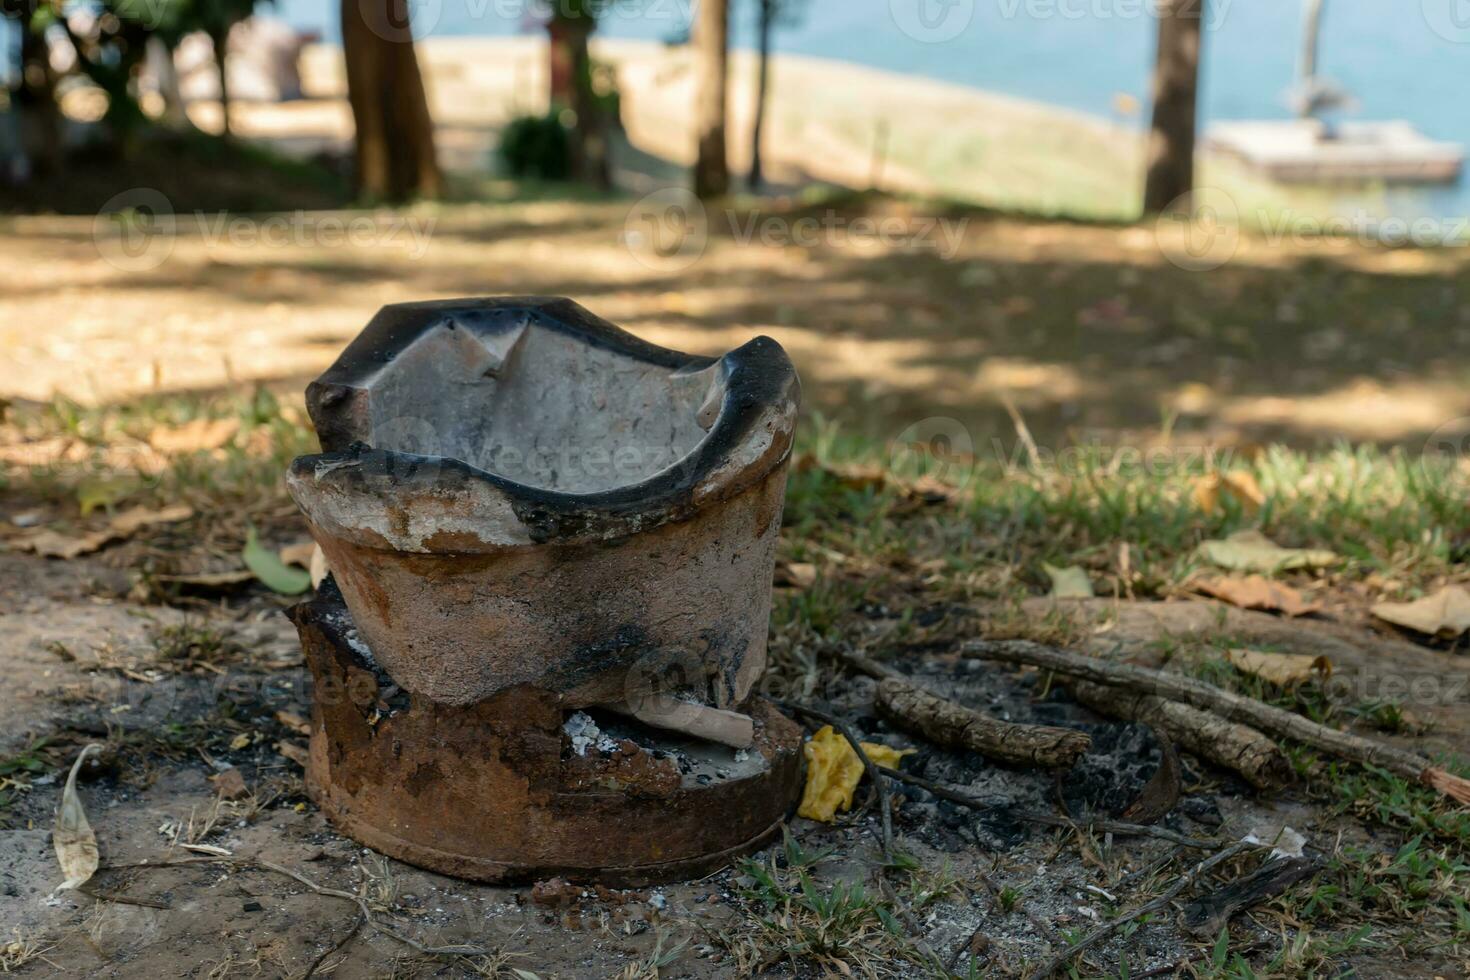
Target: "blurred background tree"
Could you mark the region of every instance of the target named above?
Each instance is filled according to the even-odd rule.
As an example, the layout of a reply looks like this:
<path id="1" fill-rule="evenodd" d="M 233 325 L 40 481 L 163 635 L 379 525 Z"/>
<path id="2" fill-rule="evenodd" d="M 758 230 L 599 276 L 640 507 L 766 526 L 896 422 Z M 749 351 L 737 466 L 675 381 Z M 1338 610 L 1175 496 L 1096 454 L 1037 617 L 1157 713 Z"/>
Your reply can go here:
<path id="1" fill-rule="evenodd" d="M 729 192 L 730 180 L 726 139 L 728 112 L 729 9 L 727 0 L 700 0 L 693 33 L 697 65 L 697 90 L 695 110 L 695 130 L 697 137 L 697 157 L 694 173 L 694 192 L 701 199 L 720 197 Z"/>
<path id="2" fill-rule="evenodd" d="M 1152 122 L 1147 151 L 1144 209 L 1145 214 L 1161 213 L 1193 189 L 1199 72 L 1203 23 L 1207 0 L 1167 0 L 1159 7 L 1157 51 L 1152 83 Z"/>
<path id="3" fill-rule="evenodd" d="M 594 68 L 588 41 L 597 26 L 596 3 L 592 0 L 559 0 L 554 4 L 546 24 L 549 43 L 549 114 L 564 134 L 565 170 L 572 179 L 603 189 L 611 188 L 609 121 L 594 89 Z"/>
<path id="4" fill-rule="evenodd" d="M 758 60 L 755 114 L 751 137 L 751 164 L 749 174 L 749 186 L 752 191 L 759 191 L 764 185 L 765 178 L 762 150 L 769 100 L 770 68 L 773 34 L 778 27 L 797 25 L 805 12 L 808 0 L 756 0 L 758 8 L 757 34 Z"/>
<path id="5" fill-rule="evenodd" d="M 222 133 L 227 139 L 231 134 L 230 107 L 230 91 L 228 77 L 228 42 L 231 29 L 254 13 L 257 0 L 185 0 L 185 17 L 179 18 L 178 28 L 203 30 L 209 38 L 214 57 L 219 87 L 219 97 L 222 120 Z M 171 50 L 177 42 L 176 38 L 168 46 Z"/>
<path id="6" fill-rule="evenodd" d="M 443 181 L 434 144 L 434 129 L 415 48 L 407 0 L 341 0 L 341 25 L 348 91 L 355 132 L 355 188 L 360 198 L 382 201 L 403 201 L 414 197 L 437 198 L 443 193 Z"/>

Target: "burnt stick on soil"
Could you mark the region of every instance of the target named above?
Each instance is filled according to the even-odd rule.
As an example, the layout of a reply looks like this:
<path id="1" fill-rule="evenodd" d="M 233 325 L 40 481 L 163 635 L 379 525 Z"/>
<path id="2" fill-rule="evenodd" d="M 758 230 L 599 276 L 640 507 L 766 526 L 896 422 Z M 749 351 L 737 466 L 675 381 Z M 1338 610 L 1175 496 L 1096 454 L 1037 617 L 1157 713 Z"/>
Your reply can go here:
<path id="1" fill-rule="evenodd" d="M 1011 764 L 1065 768 L 1073 765 L 1091 746 L 1091 738 L 1086 733 L 1067 728 L 1021 724 L 1003 721 L 973 710 L 924 687 L 921 683 L 887 666 L 855 653 L 842 653 L 842 660 L 854 669 L 879 679 L 875 702 L 880 713 L 891 722 L 944 748 L 967 750 L 991 759 Z"/>
<path id="2" fill-rule="evenodd" d="M 963 643 L 961 649 L 970 656 L 1045 669 L 1099 683 L 1140 691 L 1215 712 L 1228 720 L 1245 723 L 1277 737 L 1293 739 L 1358 764 L 1382 767 L 1402 777 L 1418 781 L 1461 803 L 1470 804 L 1470 781 L 1434 765 L 1422 756 L 1370 739 L 1322 726 L 1297 714 L 1227 691 L 1199 680 L 1132 665 L 1112 662 L 1023 641 L 995 641 L 973 640 Z"/>
<path id="3" fill-rule="evenodd" d="M 1122 720 L 1146 724 L 1165 734 L 1183 749 L 1205 760 L 1237 773 L 1259 790 L 1280 787 L 1292 778 L 1292 768 L 1285 754 L 1275 741 L 1254 728 L 1230 721 L 1186 704 L 1127 689 L 1082 681 L 1072 681 L 1069 686 L 1078 701 L 1094 711 Z"/>

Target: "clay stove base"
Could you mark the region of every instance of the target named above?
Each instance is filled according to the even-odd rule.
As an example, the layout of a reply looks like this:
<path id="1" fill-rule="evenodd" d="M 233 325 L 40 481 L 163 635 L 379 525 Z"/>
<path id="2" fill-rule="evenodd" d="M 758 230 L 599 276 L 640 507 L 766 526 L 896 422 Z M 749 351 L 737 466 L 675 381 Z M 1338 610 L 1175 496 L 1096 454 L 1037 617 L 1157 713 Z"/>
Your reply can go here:
<path id="1" fill-rule="evenodd" d="M 603 716 L 601 729 L 576 752 L 563 730 L 567 715 L 550 692 L 521 687 L 468 707 L 443 705 L 401 693 L 373 662 L 355 632 L 345 605 L 329 580 L 318 597 L 291 610 L 315 684 L 308 792 L 340 830 L 371 848 L 423 868 L 498 884 L 556 876 L 623 886 L 638 886 L 705 875 L 773 839 L 799 795 L 802 781 L 801 731 L 794 723 L 759 698 L 749 708 L 756 723 L 756 744 L 745 753 L 644 728 L 634 722 Z"/>

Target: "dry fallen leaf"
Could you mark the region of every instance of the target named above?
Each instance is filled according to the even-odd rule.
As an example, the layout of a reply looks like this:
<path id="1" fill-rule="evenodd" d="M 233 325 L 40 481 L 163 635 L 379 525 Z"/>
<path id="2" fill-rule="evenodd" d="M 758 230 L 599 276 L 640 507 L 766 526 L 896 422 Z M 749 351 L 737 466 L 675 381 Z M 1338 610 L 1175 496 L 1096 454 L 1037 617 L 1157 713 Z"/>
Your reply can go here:
<path id="1" fill-rule="evenodd" d="M 1200 511 L 1207 514 L 1213 514 L 1221 510 L 1223 505 L 1232 502 L 1250 515 L 1254 515 L 1264 503 L 1265 497 L 1253 475 L 1244 471 L 1230 472 L 1211 472 L 1194 478 L 1192 482 L 1191 500 Z"/>
<path id="2" fill-rule="evenodd" d="M 157 426 L 149 433 L 148 442 L 152 448 L 162 453 L 183 453 L 218 449 L 230 442 L 239 430 L 240 422 L 238 418 L 226 418 L 216 419 L 200 418 L 178 426 Z"/>
<path id="3" fill-rule="evenodd" d="M 1410 602 L 1381 602 L 1370 608 L 1373 615 L 1389 623 L 1407 628 L 1429 636 L 1458 636 L 1470 628 L 1470 593 L 1460 586 L 1448 586 L 1430 596 Z"/>
<path id="4" fill-rule="evenodd" d="M 1237 669 L 1282 687 L 1291 687 L 1305 682 L 1316 676 L 1331 677 L 1332 665 L 1328 657 L 1305 654 L 1287 654 L 1238 648 L 1227 651 L 1226 657 L 1228 662 Z"/>
<path id="5" fill-rule="evenodd" d="M 855 790 L 864 772 L 863 764 L 845 737 L 828 724 L 815 733 L 802 747 L 807 763 L 807 776 L 802 799 L 798 811 L 799 816 L 821 822 L 831 822 L 839 808 L 844 811 L 851 807 Z M 912 749 L 898 750 L 881 744 L 862 742 L 863 750 L 875 765 L 895 769 L 903 757 L 916 751 Z"/>
<path id="6" fill-rule="evenodd" d="M 171 575 L 159 575 L 155 578 L 160 582 L 203 589 L 229 589 L 255 580 L 254 574 L 245 568 L 227 571 Z"/>
<path id="7" fill-rule="evenodd" d="M 288 565 L 296 565 L 305 569 L 310 569 L 317 546 L 313 540 L 309 539 L 279 549 L 279 556 L 282 563 Z"/>
<path id="8" fill-rule="evenodd" d="M 1179 803 L 1182 793 L 1182 781 L 1180 760 L 1172 742 L 1155 730 L 1154 735 L 1160 746 L 1161 754 L 1160 764 L 1137 798 L 1128 807 L 1122 815 L 1125 820 L 1146 825 L 1155 823 L 1171 812 Z"/>
<path id="9" fill-rule="evenodd" d="M 815 583 L 817 576 L 817 566 L 811 563 L 778 561 L 775 568 L 773 584 L 777 587 L 788 587 L 804 590 L 809 588 Z"/>
<path id="10" fill-rule="evenodd" d="M 275 744 L 276 751 L 285 758 L 303 768 L 307 768 L 310 754 L 308 748 L 298 743 L 287 741 L 282 741 Z"/>
<path id="11" fill-rule="evenodd" d="M 75 537 L 62 534 L 50 529 L 39 529 L 12 539 L 12 546 L 18 550 L 33 552 L 42 557 L 52 557 L 70 560 L 97 551 L 111 543 L 128 538 L 144 528 L 159 524 L 176 523 L 193 517 L 193 510 L 185 505 L 173 505 L 157 510 L 151 510 L 145 507 L 134 507 L 114 517 L 104 528 Z"/>
<path id="12" fill-rule="evenodd" d="M 1324 549 L 1296 549 L 1282 548 L 1255 529 L 1235 533 L 1224 540 L 1208 540 L 1201 543 L 1198 550 L 1200 557 L 1220 567 L 1234 571 L 1270 573 L 1287 570 L 1317 568 L 1333 565 L 1340 560 L 1338 554 Z"/>
<path id="13" fill-rule="evenodd" d="M 1043 562 L 1043 569 L 1050 579 L 1052 584 L 1051 598 L 1060 599 L 1089 599 L 1095 596 L 1090 580 L 1085 570 L 1077 566 L 1059 568 Z"/>
<path id="14" fill-rule="evenodd" d="M 275 720 L 282 725 L 298 735 L 310 735 L 310 724 L 307 719 L 292 712 L 283 709 L 275 712 Z"/>
<path id="15" fill-rule="evenodd" d="M 100 860 L 96 839 L 76 790 L 77 775 L 87 757 L 92 753 L 101 751 L 101 745 L 93 743 L 84 747 L 73 764 L 65 784 L 53 827 L 53 844 L 64 879 L 58 890 L 74 889 L 86 883 L 97 870 Z"/>
<path id="16" fill-rule="evenodd" d="M 1318 604 L 1305 601 L 1300 591 L 1289 586 L 1274 582 L 1258 574 L 1245 577 L 1215 577 L 1198 580 L 1193 584 L 1200 592 L 1244 609 L 1281 612 L 1293 617 L 1319 612 L 1323 608 Z"/>
<path id="17" fill-rule="evenodd" d="M 1265 496 L 1253 475 L 1245 470 L 1226 473 L 1210 473 L 1195 479 L 1192 497 L 1197 508 L 1208 515 L 1220 510 L 1222 499 L 1234 499 L 1245 514 L 1255 515 L 1265 503 Z"/>
<path id="18" fill-rule="evenodd" d="M 314 548 L 309 567 L 310 576 L 313 589 L 319 589 L 323 581 L 331 571 L 325 555 L 320 546 L 314 546 Z"/>
<path id="19" fill-rule="evenodd" d="M 238 768 L 230 767 L 218 773 L 212 777 L 217 796 L 225 800 L 238 800 L 248 796 L 250 792 L 242 774 Z"/>

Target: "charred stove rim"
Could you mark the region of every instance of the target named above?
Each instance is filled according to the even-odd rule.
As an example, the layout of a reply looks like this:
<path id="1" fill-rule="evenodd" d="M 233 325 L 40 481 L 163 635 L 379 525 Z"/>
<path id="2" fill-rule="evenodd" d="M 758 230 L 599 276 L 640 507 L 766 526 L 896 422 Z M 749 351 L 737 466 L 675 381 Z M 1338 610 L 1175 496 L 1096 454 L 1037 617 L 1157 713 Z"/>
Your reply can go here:
<path id="1" fill-rule="evenodd" d="M 515 517 L 501 514 L 481 522 L 489 533 L 476 540 L 461 538 L 443 545 L 387 539 L 351 522 L 313 513 L 302 495 L 293 493 L 316 525 L 365 547 L 430 553 L 473 553 L 529 545 L 614 539 L 694 516 L 703 507 L 735 497 L 778 470 L 790 456 L 801 385 L 787 353 L 771 337 L 759 336 L 718 358 L 696 356 L 649 344 L 564 298 L 522 298 L 448 300 L 386 306 L 330 369 L 308 387 L 308 406 L 326 452 L 295 458 L 288 472 L 288 483 L 315 487 L 342 498 L 366 496 L 412 508 L 417 497 L 459 502 L 470 514 L 506 504 Z M 422 335 L 458 312 L 528 317 L 538 324 L 670 370 L 721 365 L 726 385 L 718 416 L 705 437 L 683 458 L 641 482 L 588 493 L 571 493 L 526 485 L 451 457 L 432 457 L 372 448 L 362 442 L 368 378 Z"/>

